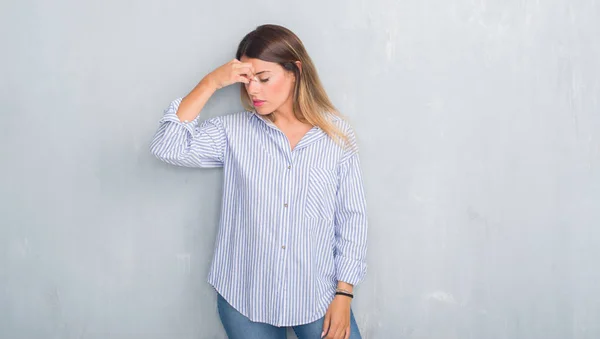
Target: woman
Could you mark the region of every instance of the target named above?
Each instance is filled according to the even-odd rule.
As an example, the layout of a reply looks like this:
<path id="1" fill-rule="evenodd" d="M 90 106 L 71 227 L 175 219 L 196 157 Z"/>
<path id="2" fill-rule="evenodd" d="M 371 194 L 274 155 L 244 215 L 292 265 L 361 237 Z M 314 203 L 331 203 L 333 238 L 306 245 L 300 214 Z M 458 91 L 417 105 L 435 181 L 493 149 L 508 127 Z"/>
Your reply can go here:
<path id="1" fill-rule="evenodd" d="M 362 179 L 354 132 L 333 107 L 320 81 L 315 68 L 302 43 L 289 29 L 275 25 L 263 25 L 246 35 L 240 43 L 234 59 L 206 75 L 190 93 L 182 99 L 174 100 L 166 111 L 151 145 L 151 152 L 161 160 L 174 165 L 193 167 L 224 167 L 222 211 L 208 282 L 216 289 L 219 316 L 229 338 L 286 338 L 286 327 L 292 327 L 299 338 L 361 338 L 351 308 L 354 286 L 362 280 L 366 272 L 367 217 Z M 237 82 L 241 83 L 241 99 L 247 111 L 199 121 L 199 114 L 213 93 L 219 89 Z"/>

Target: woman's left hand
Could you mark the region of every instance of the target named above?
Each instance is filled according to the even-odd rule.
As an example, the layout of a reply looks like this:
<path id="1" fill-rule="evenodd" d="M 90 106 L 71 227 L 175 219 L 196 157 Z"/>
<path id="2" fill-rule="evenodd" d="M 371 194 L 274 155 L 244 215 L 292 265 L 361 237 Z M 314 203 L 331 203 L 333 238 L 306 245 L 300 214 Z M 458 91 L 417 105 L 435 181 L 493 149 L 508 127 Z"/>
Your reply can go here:
<path id="1" fill-rule="evenodd" d="M 348 339 L 350 335 L 350 326 L 351 298 L 341 295 L 336 295 L 329 307 L 326 313 L 321 338 L 330 339 Z"/>

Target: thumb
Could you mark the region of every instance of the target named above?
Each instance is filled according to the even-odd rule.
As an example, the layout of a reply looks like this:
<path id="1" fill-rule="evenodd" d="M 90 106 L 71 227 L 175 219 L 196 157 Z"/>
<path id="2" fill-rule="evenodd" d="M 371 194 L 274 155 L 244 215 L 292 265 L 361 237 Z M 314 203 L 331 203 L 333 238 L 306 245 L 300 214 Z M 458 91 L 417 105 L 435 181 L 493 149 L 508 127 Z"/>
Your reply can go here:
<path id="1" fill-rule="evenodd" d="M 323 332 L 322 330 L 321 337 L 319 338 L 323 338 L 328 331 L 330 323 L 330 315 L 328 311 L 325 316 L 323 327 Z"/>

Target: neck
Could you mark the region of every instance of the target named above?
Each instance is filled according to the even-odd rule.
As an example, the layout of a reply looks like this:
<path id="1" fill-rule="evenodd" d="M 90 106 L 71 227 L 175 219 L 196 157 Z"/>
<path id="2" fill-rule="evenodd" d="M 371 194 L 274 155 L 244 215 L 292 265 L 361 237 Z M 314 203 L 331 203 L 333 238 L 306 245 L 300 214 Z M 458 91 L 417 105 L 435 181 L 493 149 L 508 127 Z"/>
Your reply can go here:
<path id="1" fill-rule="evenodd" d="M 295 115 L 293 111 L 293 107 L 291 102 L 288 102 L 275 111 L 273 113 L 273 122 L 279 125 L 289 125 L 294 124 L 299 122 Z"/>

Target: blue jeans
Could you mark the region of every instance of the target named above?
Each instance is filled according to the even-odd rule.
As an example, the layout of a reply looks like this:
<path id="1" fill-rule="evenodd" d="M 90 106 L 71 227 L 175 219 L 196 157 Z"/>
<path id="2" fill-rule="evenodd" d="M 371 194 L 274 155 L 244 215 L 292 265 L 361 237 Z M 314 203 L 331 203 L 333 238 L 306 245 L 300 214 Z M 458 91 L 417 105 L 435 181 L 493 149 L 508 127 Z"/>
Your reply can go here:
<path id="1" fill-rule="evenodd" d="M 264 323 L 253 322 L 233 308 L 221 295 L 217 293 L 217 305 L 220 318 L 229 339 L 286 339 L 287 327 L 278 327 Z M 321 338 L 324 318 L 311 323 L 292 327 L 296 335 L 300 339 L 317 339 Z M 351 330 L 350 339 L 361 339 L 361 337 L 352 310 L 350 322 Z"/>

